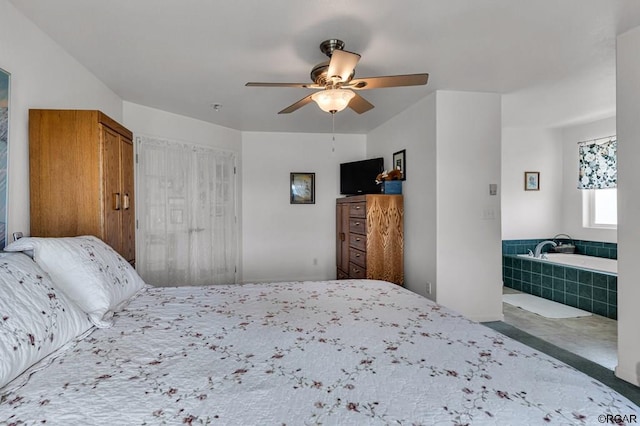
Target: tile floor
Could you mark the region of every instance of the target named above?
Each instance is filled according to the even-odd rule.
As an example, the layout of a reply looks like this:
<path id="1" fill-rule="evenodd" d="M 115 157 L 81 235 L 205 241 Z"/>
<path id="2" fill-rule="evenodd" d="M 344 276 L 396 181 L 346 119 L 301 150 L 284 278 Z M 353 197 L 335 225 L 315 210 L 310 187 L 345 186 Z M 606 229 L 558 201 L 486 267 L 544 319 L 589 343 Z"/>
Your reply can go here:
<path id="1" fill-rule="evenodd" d="M 597 315 L 587 317 L 560 319 L 547 318 L 503 302 L 504 322 L 559 347 L 596 363 L 613 371 L 617 364 L 617 321 Z M 503 287 L 503 293 L 521 293 L 508 287 Z"/>

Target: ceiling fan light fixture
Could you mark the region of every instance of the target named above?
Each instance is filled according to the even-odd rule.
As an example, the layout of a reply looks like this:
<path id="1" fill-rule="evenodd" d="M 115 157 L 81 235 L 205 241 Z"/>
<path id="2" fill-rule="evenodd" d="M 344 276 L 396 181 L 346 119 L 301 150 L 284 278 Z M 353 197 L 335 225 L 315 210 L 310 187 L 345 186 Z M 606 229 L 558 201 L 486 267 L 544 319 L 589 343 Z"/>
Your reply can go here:
<path id="1" fill-rule="evenodd" d="M 335 113 L 344 110 L 355 95 L 353 91 L 346 89 L 327 89 L 314 93 L 310 98 L 318 104 L 319 108 L 326 112 L 334 114 Z"/>

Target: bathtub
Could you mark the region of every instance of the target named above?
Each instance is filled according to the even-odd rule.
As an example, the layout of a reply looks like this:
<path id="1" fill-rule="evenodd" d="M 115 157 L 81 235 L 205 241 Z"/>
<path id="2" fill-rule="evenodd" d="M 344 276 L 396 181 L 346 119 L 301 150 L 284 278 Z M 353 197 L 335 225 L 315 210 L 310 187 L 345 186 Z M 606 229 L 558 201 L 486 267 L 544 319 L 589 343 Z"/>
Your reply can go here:
<path id="1" fill-rule="evenodd" d="M 617 260 L 584 255 L 557 253 L 547 253 L 548 259 L 542 259 L 523 254 L 503 254 L 503 284 L 508 287 L 584 310 L 613 319 L 617 319 Z"/>
<path id="2" fill-rule="evenodd" d="M 519 254 L 518 257 L 522 257 L 531 260 L 545 262 L 575 267 L 577 268 L 617 275 L 617 260 L 592 256 L 589 256 L 577 254 L 555 253 L 546 253 L 547 259 L 539 258 L 534 258 L 527 254 Z"/>

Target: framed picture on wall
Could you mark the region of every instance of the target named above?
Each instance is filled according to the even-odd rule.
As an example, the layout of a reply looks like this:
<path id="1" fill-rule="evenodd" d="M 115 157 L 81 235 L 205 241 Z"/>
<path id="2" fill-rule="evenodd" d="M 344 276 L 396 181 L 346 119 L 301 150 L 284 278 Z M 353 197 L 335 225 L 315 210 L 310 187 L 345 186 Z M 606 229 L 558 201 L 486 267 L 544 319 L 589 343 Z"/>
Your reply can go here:
<path id="1" fill-rule="evenodd" d="M 525 191 L 538 191 L 540 188 L 539 183 L 540 173 L 532 171 L 526 171 L 524 174 L 524 187 Z"/>
<path id="2" fill-rule="evenodd" d="M 315 173 L 307 172 L 294 172 L 290 174 L 290 204 L 315 204 Z"/>
<path id="3" fill-rule="evenodd" d="M 402 176 L 400 180 L 406 180 L 406 150 L 402 150 L 393 154 L 393 169 L 399 169 L 402 173 L 401 177 Z"/>

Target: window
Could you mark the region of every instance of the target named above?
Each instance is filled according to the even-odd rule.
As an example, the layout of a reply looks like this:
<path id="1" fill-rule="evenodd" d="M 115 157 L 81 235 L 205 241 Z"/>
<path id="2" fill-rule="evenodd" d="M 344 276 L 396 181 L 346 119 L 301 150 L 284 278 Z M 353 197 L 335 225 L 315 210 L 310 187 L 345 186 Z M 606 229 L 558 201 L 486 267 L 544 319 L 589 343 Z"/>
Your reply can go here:
<path id="1" fill-rule="evenodd" d="M 617 229 L 617 188 L 611 188 L 609 189 L 583 190 L 583 227 L 600 228 Z"/>
<path id="2" fill-rule="evenodd" d="M 617 141 L 615 135 L 605 138 L 582 142 L 578 144 L 579 169 L 578 188 L 583 190 L 583 227 L 602 228 L 617 229 Z"/>

